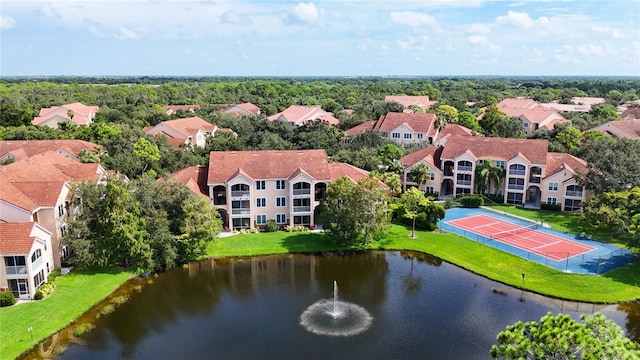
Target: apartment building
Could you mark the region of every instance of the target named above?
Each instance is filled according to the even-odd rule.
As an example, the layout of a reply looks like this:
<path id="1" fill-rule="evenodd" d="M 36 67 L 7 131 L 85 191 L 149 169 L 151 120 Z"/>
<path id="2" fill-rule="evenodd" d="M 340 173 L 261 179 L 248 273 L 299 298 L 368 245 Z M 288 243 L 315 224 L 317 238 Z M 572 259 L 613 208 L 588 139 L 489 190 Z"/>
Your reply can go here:
<path id="1" fill-rule="evenodd" d="M 154 126 L 145 128 L 144 133 L 152 135 L 160 135 L 165 136 L 174 147 L 178 147 L 182 145 L 197 146 L 203 148 L 206 144 L 206 135 L 214 136 L 219 129 L 216 125 L 208 122 L 198 116 L 165 121 L 161 122 Z"/>
<path id="2" fill-rule="evenodd" d="M 552 130 L 556 124 L 570 122 L 555 110 L 542 106 L 534 100 L 525 98 L 507 98 L 498 103 L 497 107 L 509 116 L 518 119 L 521 123 L 524 134 L 530 135 L 539 129 L 544 129 Z"/>
<path id="3" fill-rule="evenodd" d="M 404 187 L 420 185 L 412 181 L 408 175 L 414 166 L 422 162 L 429 168 L 429 181 L 425 184 L 421 184 L 423 191 L 443 197 L 455 197 L 477 193 L 476 176 L 476 167 L 483 162 L 490 160 L 498 167 L 504 169 L 505 177 L 500 184 L 490 183 L 488 192 L 492 194 L 502 196 L 504 203 L 538 208 L 543 204 L 556 204 L 566 211 L 578 210 L 585 197 L 584 189 L 578 184 L 575 175 L 579 172 L 586 172 L 586 162 L 568 154 L 547 152 L 548 144 L 546 140 L 540 140 L 482 137 L 453 135 L 448 137 L 442 146 L 430 146 L 405 156 L 400 160 L 405 166 L 403 181 Z"/>

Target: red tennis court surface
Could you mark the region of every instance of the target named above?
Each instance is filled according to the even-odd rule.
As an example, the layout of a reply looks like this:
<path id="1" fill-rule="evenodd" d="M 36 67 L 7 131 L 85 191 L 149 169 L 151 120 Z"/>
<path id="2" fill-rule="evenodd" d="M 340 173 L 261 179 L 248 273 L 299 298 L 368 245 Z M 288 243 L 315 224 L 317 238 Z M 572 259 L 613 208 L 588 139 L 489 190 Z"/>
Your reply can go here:
<path id="1" fill-rule="evenodd" d="M 563 260 L 595 249 L 594 247 L 579 243 L 540 231 L 505 221 L 486 215 L 477 215 L 446 222 L 448 224 L 487 238 L 530 252 L 545 256 L 554 260 Z"/>

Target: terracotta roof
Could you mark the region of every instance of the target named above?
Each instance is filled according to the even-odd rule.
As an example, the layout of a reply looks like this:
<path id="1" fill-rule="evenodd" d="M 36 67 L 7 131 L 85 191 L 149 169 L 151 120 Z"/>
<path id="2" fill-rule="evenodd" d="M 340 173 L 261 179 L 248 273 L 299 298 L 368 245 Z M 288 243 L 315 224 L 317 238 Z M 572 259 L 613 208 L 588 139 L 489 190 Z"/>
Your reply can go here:
<path id="1" fill-rule="evenodd" d="M 453 123 L 449 123 L 445 125 L 443 130 L 438 133 L 437 138 L 438 139 L 449 136 L 483 136 L 483 135 L 463 126 Z"/>
<path id="2" fill-rule="evenodd" d="M 324 150 L 269 150 L 265 151 L 237 151 L 211 152 L 209 166 L 207 184 L 223 184 L 237 174 L 244 173 L 249 179 L 287 179 L 299 167 L 315 179 L 329 181 L 331 177 L 327 163 L 327 157 Z"/>
<path id="3" fill-rule="evenodd" d="M 520 98 L 508 98 L 504 99 L 497 104 L 497 107 L 501 109 L 506 112 L 505 109 L 522 109 L 531 108 L 535 107 L 539 105 L 535 100 L 526 98 L 518 97 Z M 516 115 L 509 115 L 512 116 L 518 116 Z"/>
<path id="4" fill-rule="evenodd" d="M 372 130 L 377 121 L 367 121 L 361 124 L 355 126 L 345 131 L 346 135 L 353 136 L 362 133 L 366 132 L 368 130 Z"/>
<path id="5" fill-rule="evenodd" d="M 153 127 L 154 128 L 161 124 L 163 124 L 168 127 L 182 134 L 186 137 L 194 135 L 200 130 L 210 132 L 216 129 L 216 125 L 212 124 L 208 122 L 203 119 L 196 116 L 196 117 L 183 118 L 179 119 L 164 121 Z"/>
<path id="6" fill-rule="evenodd" d="M 5 153 L 22 154 L 18 151 L 22 151 L 29 157 L 49 151 L 65 152 L 73 155 L 77 157 L 82 150 L 86 150 L 92 152 L 98 152 L 98 145 L 93 143 L 81 140 L 6 140 L 4 141 L 0 141 L 0 156 L 7 154 Z M 23 157 L 18 155 L 18 157 L 22 159 Z"/>
<path id="7" fill-rule="evenodd" d="M 621 118 L 626 119 L 624 118 L 633 119 L 640 119 L 640 107 L 632 107 L 634 108 L 629 108 L 622 112 L 621 117 Z"/>
<path id="8" fill-rule="evenodd" d="M 238 104 L 230 107 L 230 108 L 225 111 L 226 112 L 234 108 L 235 107 L 239 108 L 245 111 L 246 112 L 256 115 L 260 114 L 260 108 L 257 106 L 251 103 L 241 103 L 243 104 Z"/>
<path id="9" fill-rule="evenodd" d="M 620 137 L 628 138 L 633 139 L 640 139 L 640 119 L 633 119 L 629 120 L 623 120 L 611 121 L 597 126 L 589 130 L 604 132 L 608 134 Z M 624 134 L 622 137 L 620 133 Z"/>
<path id="10" fill-rule="evenodd" d="M 209 194 L 207 183 L 208 167 L 204 166 L 191 166 L 173 173 L 168 177 L 171 179 L 186 185 L 193 193 L 199 194 L 209 198 L 208 194 Z"/>
<path id="11" fill-rule="evenodd" d="M 444 147 L 436 146 L 428 146 L 426 147 L 406 155 L 399 160 L 402 164 L 408 167 L 413 165 L 417 163 L 422 160 L 430 164 L 435 166 L 436 168 L 441 169 L 441 162 L 440 158 Z"/>
<path id="12" fill-rule="evenodd" d="M 39 206 L 36 202 L 11 183 L 10 181 L 3 177 L 0 177 L 0 200 L 4 201 L 20 208 L 28 211 L 32 211 L 38 208 Z"/>
<path id="13" fill-rule="evenodd" d="M 436 134 L 436 130 L 434 126 L 436 115 L 432 113 L 425 114 L 421 113 L 402 113 L 390 112 L 385 115 L 381 116 L 375 124 L 374 129 L 385 132 L 389 132 L 404 124 L 415 132 L 425 133 L 432 136 Z"/>
<path id="14" fill-rule="evenodd" d="M 52 207 L 56 205 L 59 196 L 64 186 L 66 186 L 66 182 L 62 181 L 36 181 L 32 182 L 14 182 L 13 185 L 32 200 L 38 207 Z M 36 208 L 31 208 L 26 210 L 32 211 Z M 10 203 L 9 199 L 5 199 Z"/>
<path id="15" fill-rule="evenodd" d="M 195 104 L 193 105 L 172 105 L 162 106 L 162 109 L 168 112 L 172 112 L 174 113 L 178 111 L 178 110 L 189 111 L 193 111 L 197 110 L 201 108 L 201 105 L 197 105 Z"/>
<path id="16" fill-rule="evenodd" d="M 469 151 L 478 159 L 490 158 L 494 160 L 507 161 L 520 154 L 525 157 L 533 164 L 544 165 L 546 161 L 548 142 L 547 140 L 485 137 L 452 136 L 448 139 L 441 155 L 441 159 L 453 159 L 466 152 Z"/>
<path id="17" fill-rule="evenodd" d="M 361 179 L 365 179 L 370 177 L 370 173 L 367 171 L 356 167 L 346 163 L 330 163 L 328 164 L 332 182 L 342 177 L 347 177 L 351 182 L 358 183 Z M 379 182 L 380 189 L 381 188 L 387 189 L 388 187 L 384 182 L 380 181 Z"/>
<path id="18" fill-rule="evenodd" d="M 404 107 L 407 108 L 412 105 L 416 105 L 426 110 L 438 101 L 430 101 L 428 96 L 385 96 L 384 101 L 387 102 L 396 102 L 400 104 Z"/>
<path id="19" fill-rule="evenodd" d="M 577 170 L 585 174 L 587 171 L 587 165 L 586 161 L 569 154 L 565 153 L 560 153 L 548 152 L 546 160 L 546 166 L 544 170 L 545 175 L 544 177 L 546 178 L 564 170 L 569 170 L 575 174 Z"/>
<path id="20" fill-rule="evenodd" d="M 88 106 L 78 102 L 69 104 L 47 108 L 41 108 L 39 115 L 32 120 L 32 125 L 38 125 L 43 123 L 55 116 L 59 116 L 69 121 L 79 125 L 89 124 L 95 115 L 99 110 L 99 106 Z M 73 112 L 73 117 L 69 116 L 69 111 Z"/>
<path id="21" fill-rule="evenodd" d="M 31 235 L 34 227 L 37 226 L 35 222 L 7 222 L 9 223 L 0 222 L 0 236 L 2 240 L 0 243 L 0 254 L 5 255 L 18 255 L 29 254 L 36 237 Z"/>
<path id="22" fill-rule="evenodd" d="M 314 120 L 319 119 L 327 121 L 331 125 L 339 125 L 339 120 L 332 115 L 334 113 L 326 112 L 318 106 L 311 106 L 293 105 L 281 112 L 268 117 L 267 119 L 272 121 L 277 120 L 287 121 L 299 126 L 310 120 Z"/>

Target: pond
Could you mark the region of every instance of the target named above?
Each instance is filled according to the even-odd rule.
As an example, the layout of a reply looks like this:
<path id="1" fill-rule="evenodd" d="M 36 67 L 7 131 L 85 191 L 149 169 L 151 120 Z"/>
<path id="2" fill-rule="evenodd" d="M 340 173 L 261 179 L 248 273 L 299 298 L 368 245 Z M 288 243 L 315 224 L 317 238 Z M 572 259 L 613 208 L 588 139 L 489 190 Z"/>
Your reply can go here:
<path id="1" fill-rule="evenodd" d="M 77 337 L 69 335 L 70 341 L 63 341 L 65 351 L 54 356 L 58 359 L 213 359 L 397 359 L 420 358 L 449 359 L 490 359 L 489 351 L 497 333 L 518 320 L 537 320 L 548 311 L 568 313 L 577 318 L 579 314 L 600 311 L 618 324 L 637 340 L 640 318 L 638 304 L 616 305 L 599 305 L 559 301 L 521 291 L 486 279 L 424 254 L 409 252 L 353 252 L 203 260 L 161 274 L 131 293 L 129 300 L 110 313 L 93 320 L 95 328 Z M 316 333 L 301 318 L 302 314 L 321 299 L 333 305 L 334 281 L 337 286 L 338 301 L 363 309 L 369 315 L 364 328 L 352 333 Z M 341 318 L 325 319 L 323 326 L 340 326 Z M 38 357 L 38 351 L 34 351 L 27 358 Z"/>

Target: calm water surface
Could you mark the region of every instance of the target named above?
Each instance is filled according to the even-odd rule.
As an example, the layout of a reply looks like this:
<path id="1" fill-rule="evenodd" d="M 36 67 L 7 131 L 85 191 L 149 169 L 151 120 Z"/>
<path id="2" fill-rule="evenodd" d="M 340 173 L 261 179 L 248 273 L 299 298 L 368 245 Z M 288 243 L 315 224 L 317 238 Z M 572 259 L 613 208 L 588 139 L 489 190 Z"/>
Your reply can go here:
<path id="1" fill-rule="evenodd" d="M 615 321 L 637 340 L 640 311 L 637 304 L 607 306 L 564 302 L 526 293 L 483 278 L 428 256 L 410 252 L 367 252 L 337 254 L 276 256 L 236 259 L 204 260 L 160 275 L 113 312 L 94 321 L 96 328 L 76 339 L 57 359 L 378 359 L 490 359 L 489 351 L 497 333 L 518 320 L 537 320 L 548 311 L 568 313 L 574 315 L 599 311 Z M 301 312 L 318 300 L 332 297 L 334 279 L 338 283 L 340 299 L 363 306 L 373 317 L 371 327 L 363 333 L 349 337 L 321 336 L 307 331 L 299 324 Z M 493 289 L 505 290 L 507 295 L 495 294 Z"/>

